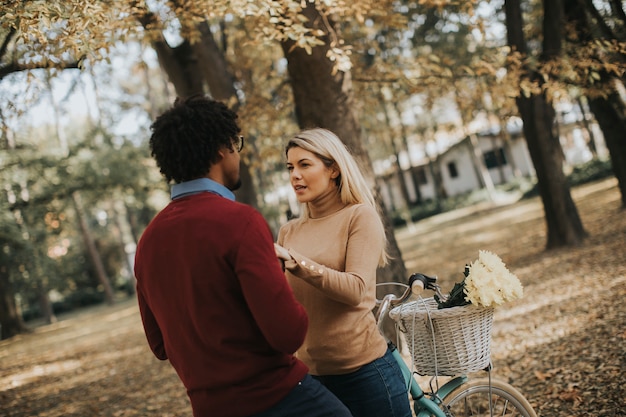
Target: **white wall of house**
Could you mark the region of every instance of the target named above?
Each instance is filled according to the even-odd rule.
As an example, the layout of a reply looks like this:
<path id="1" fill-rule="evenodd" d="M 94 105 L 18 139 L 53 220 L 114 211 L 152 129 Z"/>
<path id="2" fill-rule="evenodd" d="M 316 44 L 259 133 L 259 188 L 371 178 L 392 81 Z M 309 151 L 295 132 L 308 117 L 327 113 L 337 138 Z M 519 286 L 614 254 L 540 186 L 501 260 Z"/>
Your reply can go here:
<path id="1" fill-rule="evenodd" d="M 503 147 L 504 142 L 499 136 L 491 135 L 484 135 L 478 136 L 478 145 L 483 155 L 483 160 L 490 153 L 493 166 L 487 170 L 494 185 L 510 182 L 515 178 L 515 170 L 523 177 L 531 177 L 535 175 L 534 167 L 524 138 L 521 134 L 513 137 L 510 142 L 510 154 Z M 449 197 L 470 192 L 481 188 L 482 182 L 474 166 L 468 137 L 440 154 L 436 162 L 440 170 L 444 190 Z M 590 160 L 591 156 L 582 134 L 576 126 L 569 126 L 569 129 L 563 129 L 561 133 L 561 142 L 566 159 L 566 164 L 573 166 Z M 390 173 L 377 179 L 382 195 L 383 201 L 387 208 L 398 210 L 403 208 L 405 204 L 399 179 L 395 173 Z M 426 183 L 419 184 L 419 191 L 423 200 L 433 199 L 436 195 L 434 182 L 432 173 L 427 161 L 412 168 L 422 171 L 426 179 Z M 407 169 L 401 173 L 405 178 L 411 203 L 417 202 L 417 194 L 411 173 Z M 594 131 L 599 155 L 602 156 L 606 154 L 601 132 Z M 493 152 L 504 152 L 505 163 L 499 167 L 493 163 L 494 158 Z"/>
<path id="2" fill-rule="evenodd" d="M 479 178 L 474 167 L 467 142 L 464 140 L 440 156 L 438 161 L 441 171 L 444 188 L 448 196 L 454 196 L 472 191 L 481 187 Z"/>
<path id="3" fill-rule="evenodd" d="M 474 166 L 470 148 L 467 140 L 463 140 L 439 156 L 437 163 L 440 167 L 444 189 L 449 197 L 473 191 L 481 187 L 482 182 Z M 504 164 L 488 169 L 492 182 L 497 185 L 511 181 L 514 177 L 513 165 L 518 170 L 522 176 L 534 176 L 534 170 L 525 141 L 521 138 L 512 139 L 510 157 L 504 152 Z M 493 151 L 498 152 L 503 146 L 503 142 L 500 138 L 489 136 L 480 136 L 478 140 L 479 147 L 483 155 Z M 420 185 L 420 190 L 424 199 L 435 198 L 434 183 L 428 165 L 420 167 L 426 171 L 428 183 Z"/>

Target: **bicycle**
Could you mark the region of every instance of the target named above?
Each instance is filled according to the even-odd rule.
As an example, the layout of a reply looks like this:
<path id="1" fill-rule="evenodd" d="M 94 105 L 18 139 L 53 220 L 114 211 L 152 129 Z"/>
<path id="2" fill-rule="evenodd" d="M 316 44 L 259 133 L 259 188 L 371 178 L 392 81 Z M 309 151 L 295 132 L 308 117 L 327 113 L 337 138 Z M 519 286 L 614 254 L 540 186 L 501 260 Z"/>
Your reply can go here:
<path id="1" fill-rule="evenodd" d="M 488 364 L 482 369 L 488 373 L 488 378 L 482 378 L 470 379 L 467 374 L 458 375 L 451 373 L 444 375 L 452 378 L 439 388 L 437 371 L 433 376 L 430 384 L 429 391 L 424 392 L 397 348 L 393 350 L 393 355 L 402 370 L 409 393 L 413 403 L 413 409 L 416 417 L 436 417 L 485 416 L 510 416 L 537 417 L 535 412 L 529 402 L 518 390 L 508 383 L 492 378 L 491 373 L 491 360 L 487 357 Z M 398 321 L 388 316 L 393 307 L 399 307 L 406 303 L 412 295 L 419 295 L 426 289 L 434 291 L 441 299 L 445 299 L 435 278 L 417 273 L 410 276 L 408 285 L 399 283 L 384 283 L 376 285 L 398 285 L 404 288 L 403 295 L 386 294 L 381 300 L 377 300 L 378 309 L 376 318 L 380 331 L 390 344 L 395 345 L 383 332 L 383 327 L 387 316 L 391 320 Z M 412 352 L 414 358 L 421 352 Z M 421 296 L 417 302 L 424 302 Z M 437 381 L 434 388 L 432 380 Z"/>

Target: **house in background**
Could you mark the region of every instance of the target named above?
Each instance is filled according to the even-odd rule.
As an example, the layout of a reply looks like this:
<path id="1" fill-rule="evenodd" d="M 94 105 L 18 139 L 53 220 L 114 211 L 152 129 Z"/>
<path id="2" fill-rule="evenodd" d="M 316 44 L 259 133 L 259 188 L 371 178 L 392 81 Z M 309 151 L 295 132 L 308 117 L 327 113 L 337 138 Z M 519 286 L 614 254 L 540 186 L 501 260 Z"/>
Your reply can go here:
<path id="1" fill-rule="evenodd" d="M 535 171 L 520 125 L 509 130 L 506 141 L 499 131 L 489 131 L 467 136 L 451 146 L 432 159 L 424 158 L 420 163 L 400 171 L 392 169 L 377 173 L 376 179 L 385 207 L 392 211 L 403 209 L 421 202 L 434 199 L 438 196 L 447 197 L 465 194 L 492 185 L 504 184 L 521 177 L 531 178 L 535 176 Z M 592 159 L 584 133 L 578 124 L 573 123 L 560 126 L 560 135 L 566 164 L 572 167 Z M 607 154 L 602 142 L 599 147 L 597 138 L 602 136 L 596 124 L 594 134 L 598 154 Z"/>

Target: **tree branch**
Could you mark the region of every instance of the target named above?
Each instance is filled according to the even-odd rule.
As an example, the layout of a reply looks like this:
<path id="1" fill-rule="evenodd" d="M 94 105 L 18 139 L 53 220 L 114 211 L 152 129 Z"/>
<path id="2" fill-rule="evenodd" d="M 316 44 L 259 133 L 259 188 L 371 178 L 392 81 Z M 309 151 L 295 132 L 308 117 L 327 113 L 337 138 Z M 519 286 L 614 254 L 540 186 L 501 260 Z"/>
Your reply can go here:
<path id="1" fill-rule="evenodd" d="M 15 35 L 17 31 L 14 27 L 11 27 L 1 46 L 0 47 L 0 60 L 2 60 L 7 52 L 9 44 Z"/>
<path id="2" fill-rule="evenodd" d="M 609 39 L 619 39 L 612 30 L 606 23 L 603 17 L 594 5 L 592 0 L 585 0 L 585 6 L 590 14 L 591 14 L 597 25 L 598 30 L 605 36 Z"/>
<path id="3" fill-rule="evenodd" d="M 620 0 L 611 0 L 610 2 L 613 13 L 616 16 L 621 20 L 622 28 L 626 23 L 626 14 L 623 7 L 624 7 L 622 1 Z M 619 32 L 623 35 L 623 30 Z M 618 39 L 622 41 L 625 39 Z"/>
<path id="4" fill-rule="evenodd" d="M 44 65 L 35 63 L 29 64 L 21 64 L 17 62 L 13 61 L 7 65 L 0 67 L 0 80 L 9 75 L 13 73 L 37 69 L 49 69 L 51 68 L 63 70 L 68 69 L 81 69 L 81 60 L 76 61 L 68 62 L 61 62 L 56 64 L 50 65 Z"/>

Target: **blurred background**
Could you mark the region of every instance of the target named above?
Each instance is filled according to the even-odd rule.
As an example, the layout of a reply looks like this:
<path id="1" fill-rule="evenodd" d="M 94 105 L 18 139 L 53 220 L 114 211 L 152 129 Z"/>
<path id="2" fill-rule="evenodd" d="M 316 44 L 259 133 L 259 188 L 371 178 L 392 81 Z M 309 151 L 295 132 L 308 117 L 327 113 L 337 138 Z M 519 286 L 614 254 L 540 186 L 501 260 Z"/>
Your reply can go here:
<path id="1" fill-rule="evenodd" d="M 335 131 L 356 157 L 376 195 L 386 226 L 393 262 L 381 272 L 386 280 L 405 281 L 407 273 L 394 233 L 432 215 L 478 203 L 501 204 L 539 195 L 546 216 L 546 250 L 578 244 L 587 235 L 569 191 L 575 184 L 615 175 L 623 203 L 626 207 L 626 114 L 624 80 L 626 41 L 626 15 L 622 1 L 450 0 L 332 2 L 328 1 L 125 0 L 5 1 L 0 5 L 0 338 L 5 339 L 27 330 L 30 321 L 54 322 L 57 313 L 134 296 L 133 260 L 135 245 L 149 220 L 169 202 L 169 189 L 149 154 L 150 123 L 178 97 L 202 93 L 222 101 L 238 112 L 246 143 L 242 156 L 243 186 L 236 198 L 261 210 L 274 232 L 299 211 L 285 169 L 284 146 L 288 137 L 302 128 L 317 126 Z"/>

